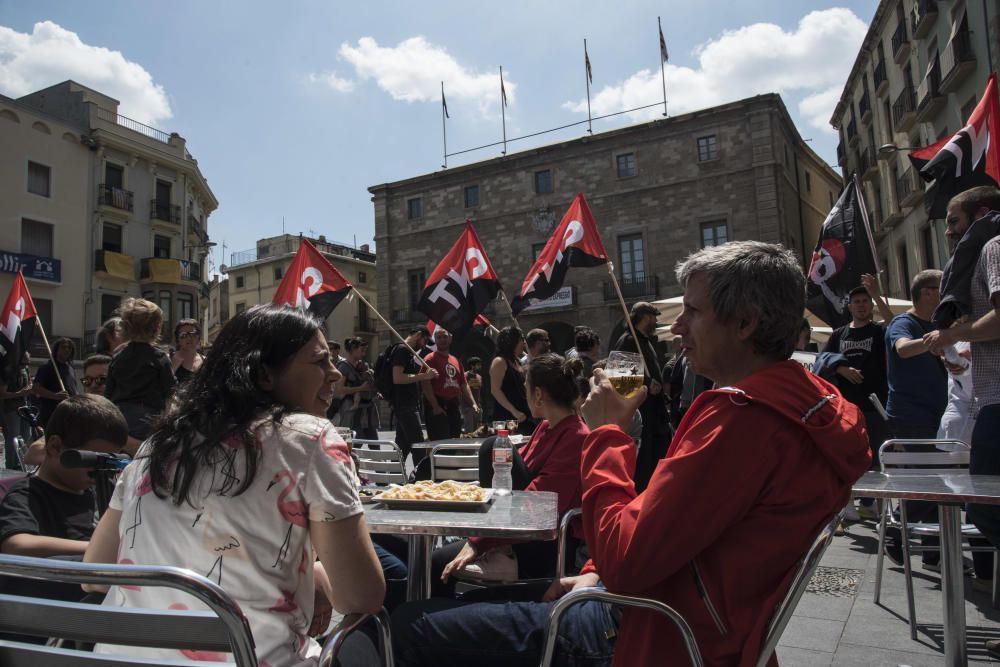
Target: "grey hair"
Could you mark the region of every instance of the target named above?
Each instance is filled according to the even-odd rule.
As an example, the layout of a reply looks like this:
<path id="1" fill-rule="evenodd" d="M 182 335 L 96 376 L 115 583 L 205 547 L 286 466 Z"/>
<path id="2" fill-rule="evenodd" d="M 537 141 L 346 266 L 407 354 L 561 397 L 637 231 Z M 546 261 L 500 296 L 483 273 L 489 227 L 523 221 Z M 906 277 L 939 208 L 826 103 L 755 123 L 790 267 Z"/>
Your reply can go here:
<path id="1" fill-rule="evenodd" d="M 778 361 L 788 359 L 794 350 L 805 307 L 805 276 L 794 254 L 783 246 L 755 241 L 739 241 L 702 249 L 693 253 L 676 266 L 676 276 L 679 283 L 685 288 L 691 278 L 699 274 L 706 274 L 714 316 L 721 324 L 725 325 L 755 317 L 759 322 L 749 341 L 756 352 L 767 358 Z"/>
<path id="2" fill-rule="evenodd" d="M 942 271 L 934 269 L 928 269 L 919 272 L 914 277 L 911 283 L 910 290 L 911 301 L 915 306 L 920 297 L 921 292 L 924 288 L 940 286 L 943 275 Z"/>

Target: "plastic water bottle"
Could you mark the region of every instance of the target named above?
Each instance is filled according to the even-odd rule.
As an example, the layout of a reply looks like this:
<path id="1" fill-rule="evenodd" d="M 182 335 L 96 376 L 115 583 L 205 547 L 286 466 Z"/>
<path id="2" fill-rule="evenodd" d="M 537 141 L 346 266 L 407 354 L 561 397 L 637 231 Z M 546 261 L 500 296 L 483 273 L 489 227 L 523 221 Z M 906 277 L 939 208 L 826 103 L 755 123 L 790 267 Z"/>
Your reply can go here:
<path id="1" fill-rule="evenodd" d="M 509 495 L 512 490 L 512 477 L 511 473 L 513 460 L 513 453 L 512 444 L 509 438 L 509 431 L 501 428 L 497 433 L 493 449 L 493 472 L 492 487 L 497 495 Z"/>
<path id="2" fill-rule="evenodd" d="M 0 427 L 0 469 L 7 469 L 6 452 L 5 439 L 4 435 L 4 431 L 2 427 Z"/>

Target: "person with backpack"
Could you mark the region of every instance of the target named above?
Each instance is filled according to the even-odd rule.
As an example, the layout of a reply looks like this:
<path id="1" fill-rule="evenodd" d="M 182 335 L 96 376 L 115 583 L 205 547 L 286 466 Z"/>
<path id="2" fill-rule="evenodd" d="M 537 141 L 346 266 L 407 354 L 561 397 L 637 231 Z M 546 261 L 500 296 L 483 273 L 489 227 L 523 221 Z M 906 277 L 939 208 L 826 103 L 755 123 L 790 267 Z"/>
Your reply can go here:
<path id="1" fill-rule="evenodd" d="M 376 387 L 383 396 L 392 406 L 396 424 L 396 443 L 402 451 L 404 459 L 409 454 L 413 444 L 424 440 L 419 414 L 419 382 L 437 379 L 438 372 L 430 368 L 414 355 L 413 350 L 421 350 L 430 335 L 426 327 L 416 327 L 410 331 L 403 344 L 395 344 L 386 349 L 376 361 Z M 414 454 L 414 467 L 424 457 Z"/>

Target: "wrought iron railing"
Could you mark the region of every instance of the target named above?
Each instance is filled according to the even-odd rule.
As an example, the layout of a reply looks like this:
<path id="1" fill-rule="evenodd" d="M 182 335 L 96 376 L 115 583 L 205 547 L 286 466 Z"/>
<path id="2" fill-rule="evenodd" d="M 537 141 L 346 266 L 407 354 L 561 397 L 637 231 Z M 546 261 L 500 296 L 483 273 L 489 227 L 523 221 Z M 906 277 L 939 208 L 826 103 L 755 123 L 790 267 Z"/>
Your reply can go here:
<path id="1" fill-rule="evenodd" d="M 623 295 L 626 300 L 644 298 L 659 298 L 659 279 L 657 275 L 648 275 L 643 277 L 626 277 L 618 281 Z M 617 293 L 611 281 L 603 281 L 603 295 L 606 302 L 618 300 Z"/>
<path id="2" fill-rule="evenodd" d="M 98 185 L 98 204 L 112 207 L 130 212 L 134 210 L 133 199 L 133 193 L 128 190 L 104 184 Z"/>
<path id="3" fill-rule="evenodd" d="M 121 126 L 166 144 L 169 144 L 171 135 L 161 130 L 154 128 L 105 108 L 98 107 L 97 114 L 99 119 Z"/>
<path id="4" fill-rule="evenodd" d="M 172 204 L 167 201 L 152 199 L 150 203 L 150 218 L 168 222 L 180 225 L 180 206 Z"/>

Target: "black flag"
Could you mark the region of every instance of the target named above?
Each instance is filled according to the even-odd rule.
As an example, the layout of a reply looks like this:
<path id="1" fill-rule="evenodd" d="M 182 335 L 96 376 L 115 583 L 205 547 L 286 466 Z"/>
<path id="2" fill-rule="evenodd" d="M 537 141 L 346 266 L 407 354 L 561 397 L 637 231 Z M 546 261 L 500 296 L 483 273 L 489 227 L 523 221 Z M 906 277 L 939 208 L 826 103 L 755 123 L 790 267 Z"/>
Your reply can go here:
<path id="1" fill-rule="evenodd" d="M 850 290 L 860 285 L 863 273 L 876 273 L 875 262 L 872 256 L 871 245 L 866 235 L 861 209 L 862 203 L 857 190 L 856 181 L 852 180 L 829 213 L 821 228 L 820 234 L 808 271 L 807 294 L 807 308 L 834 329 L 852 321 L 847 308 Z"/>

